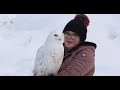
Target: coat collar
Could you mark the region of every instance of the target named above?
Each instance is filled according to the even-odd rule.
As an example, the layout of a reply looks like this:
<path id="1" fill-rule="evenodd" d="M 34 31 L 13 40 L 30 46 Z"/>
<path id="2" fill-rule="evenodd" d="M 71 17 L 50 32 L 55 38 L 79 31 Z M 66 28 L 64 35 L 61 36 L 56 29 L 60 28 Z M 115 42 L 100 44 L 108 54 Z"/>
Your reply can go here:
<path id="1" fill-rule="evenodd" d="M 64 49 L 65 51 L 63 52 L 67 53 L 70 53 L 74 51 L 80 47 L 80 46 L 84 46 L 84 45 L 88 46 L 92 46 L 95 47 L 96 50 L 97 46 L 95 43 L 91 42 L 83 42 L 85 43 L 81 43 L 79 44 L 75 47 L 68 51 L 67 50 L 67 49 L 64 44 L 63 42 Z"/>
<path id="2" fill-rule="evenodd" d="M 64 50 L 64 60 L 63 61 L 69 56 L 76 50 L 81 46 L 85 46 L 83 45 L 87 46 L 91 46 L 95 47 L 96 50 L 97 46 L 95 43 L 91 42 L 83 42 L 85 43 L 81 43 L 79 44 L 75 47 L 68 51 L 67 50 L 67 49 L 64 44 L 63 42 Z"/>

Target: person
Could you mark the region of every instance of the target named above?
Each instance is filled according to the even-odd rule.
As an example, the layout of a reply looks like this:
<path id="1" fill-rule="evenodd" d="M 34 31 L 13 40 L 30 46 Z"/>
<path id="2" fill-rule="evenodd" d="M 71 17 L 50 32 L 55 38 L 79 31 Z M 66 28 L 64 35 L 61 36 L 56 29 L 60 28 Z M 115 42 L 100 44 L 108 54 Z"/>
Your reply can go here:
<path id="1" fill-rule="evenodd" d="M 64 35 L 64 57 L 63 62 L 56 76 L 94 76 L 95 68 L 95 50 L 97 46 L 95 43 L 86 41 L 87 35 L 87 28 L 89 25 L 90 21 L 88 17 L 84 14 L 77 14 L 75 17 L 75 18 L 68 22 L 63 31 Z"/>

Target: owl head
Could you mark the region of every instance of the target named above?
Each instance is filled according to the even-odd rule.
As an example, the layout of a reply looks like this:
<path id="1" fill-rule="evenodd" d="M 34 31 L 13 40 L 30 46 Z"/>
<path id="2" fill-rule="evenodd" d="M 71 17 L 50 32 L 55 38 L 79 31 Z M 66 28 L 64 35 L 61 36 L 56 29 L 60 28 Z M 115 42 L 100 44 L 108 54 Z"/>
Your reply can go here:
<path id="1" fill-rule="evenodd" d="M 50 32 L 50 33 L 47 38 L 46 42 L 47 42 L 51 43 L 49 42 L 53 43 L 51 42 L 59 43 L 63 43 L 64 41 L 64 37 L 62 32 L 58 31 L 54 31 Z"/>

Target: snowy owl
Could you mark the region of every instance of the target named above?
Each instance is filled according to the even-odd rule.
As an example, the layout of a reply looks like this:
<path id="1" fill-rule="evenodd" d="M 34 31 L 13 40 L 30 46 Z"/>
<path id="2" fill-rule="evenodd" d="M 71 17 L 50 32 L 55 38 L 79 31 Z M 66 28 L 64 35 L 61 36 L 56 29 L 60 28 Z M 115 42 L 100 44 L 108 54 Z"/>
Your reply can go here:
<path id="1" fill-rule="evenodd" d="M 62 32 L 54 31 L 52 32 L 48 35 L 48 36 L 44 45 L 39 48 L 36 54 L 35 62 L 33 71 L 33 75 L 36 76 L 48 76 L 57 74 L 58 71 L 61 65 L 63 60 L 64 52 L 63 42 L 64 40 Z"/>

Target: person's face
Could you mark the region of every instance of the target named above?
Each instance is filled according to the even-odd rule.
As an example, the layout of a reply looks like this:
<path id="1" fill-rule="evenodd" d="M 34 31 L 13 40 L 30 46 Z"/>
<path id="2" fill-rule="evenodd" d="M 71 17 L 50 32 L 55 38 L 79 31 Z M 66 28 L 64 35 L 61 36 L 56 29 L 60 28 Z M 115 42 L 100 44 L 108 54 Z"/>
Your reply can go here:
<path id="1" fill-rule="evenodd" d="M 67 48 L 70 49 L 74 47 L 80 43 L 80 39 L 79 35 L 71 31 L 66 31 L 64 34 L 64 43 Z"/>

